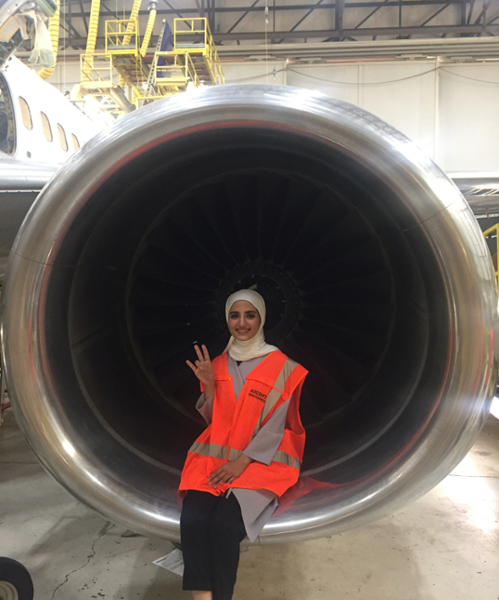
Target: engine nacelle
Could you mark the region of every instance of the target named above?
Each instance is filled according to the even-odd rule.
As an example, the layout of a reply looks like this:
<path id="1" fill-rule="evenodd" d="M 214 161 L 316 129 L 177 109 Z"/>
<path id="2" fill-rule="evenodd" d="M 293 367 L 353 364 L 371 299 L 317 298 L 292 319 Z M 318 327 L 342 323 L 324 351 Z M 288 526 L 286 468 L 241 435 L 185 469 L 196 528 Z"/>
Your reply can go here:
<path id="1" fill-rule="evenodd" d="M 108 518 L 144 534 L 179 540 L 178 481 L 187 449 L 204 426 L 194 407 L 200 388 L 186 364 L 195 341 L 206 344 L 214 357 L 228 342 L 223 307 L 229 292 L 255 284 L 267 301 L 266 339 L 310 370 L 302 396 L 302 418 L 308 434 L 301 481 L 283 497 L 279 511 L 265 527 L 260 542 L 303 540 L 342 531 L 382 516 L 428 491 L 454 468 L 470 449 L 487 415 L 497 371 L 493 334 L 497 326 L 497 292 L 491 258 L 472 213 L 454 184 L 403 135 L 357 107 L 305 90 L 267 86 L 227 86 L 178 95 L 135 112 L 92 140 L 66 164 L 35 202 L 12 249 L 3 298 L 3 344 L 9 390 L 18 420 L 40 461 L 69 492 Z"/>

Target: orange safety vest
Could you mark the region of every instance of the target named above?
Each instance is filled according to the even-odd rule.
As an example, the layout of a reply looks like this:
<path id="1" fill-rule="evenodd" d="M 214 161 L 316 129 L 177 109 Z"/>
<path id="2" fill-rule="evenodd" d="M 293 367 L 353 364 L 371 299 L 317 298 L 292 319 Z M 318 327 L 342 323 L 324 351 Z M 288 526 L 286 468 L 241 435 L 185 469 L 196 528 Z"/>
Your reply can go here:
<path id="1" fill-rule="evenodd" d="M 199 490 L 222 496 L 229 488 L 260 489 L 269 490 L 280 496 L 298 480 L 305 442 L 305 433 L 299 414 L 299 397 L 307 371 L 302 366 L 288 358 L 281 351 L 274 351 L 265 357 L 249 374 L 236 403 L 232 379 L 227 370 L 227 353 L 222 354 L 212 361 L 215 374 L 215 389 L 212 422 L 198 438 L 189 450 L 182 474 L 179 490 Z M 226 462 L 237 459 L 241 455 L 258 432 L 276 410 L 290 398 L 283 437 L 270 465 L 254 461 L 248 465 L 244 472 L 230 484 L 220 484 L 216 489 L 208 484 L 208 477 Z"/>

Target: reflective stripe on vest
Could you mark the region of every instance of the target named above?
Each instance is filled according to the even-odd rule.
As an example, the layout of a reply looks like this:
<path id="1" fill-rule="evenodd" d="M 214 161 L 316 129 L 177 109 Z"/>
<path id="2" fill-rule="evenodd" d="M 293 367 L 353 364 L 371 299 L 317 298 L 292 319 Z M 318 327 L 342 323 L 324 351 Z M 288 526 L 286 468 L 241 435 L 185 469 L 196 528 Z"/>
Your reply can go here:
<path id="1" fill-rule="evenodd" d="M 286 385 L 287 380 L 297 365 L 297 363 L 288 358 L 287 358 L 273 386 L 273 388 L 268 395 L 264 405 L 258 422 L 256 425 L 251 437 L 251 441 L 254 438 L 261 428 L 263 422 L 279 400 L 283 393 Z"/>
<path id="2" fill-rule="evenodd" d="M 198 454 L 202 456 L 217 458 L 223 460 L 227 457 L 228 447 L 216 444 L 209 444 L 195 441 L 189 450 L 189 452 Z"/>
<path id="3" fill-rule="evenodd" d="M 211 444 L 196 442 L 190 448 L 189 452 L 201 455 L 201 456 L 210 457 L 231 461 L 236 460 L 244 452 L 242 451 L 215 444 Z M 288 466 L 299 469 L 301 468 L 301 461 L 282 451 L 277 450 L 272 460 L 272 461 L 281 463 Z"/>

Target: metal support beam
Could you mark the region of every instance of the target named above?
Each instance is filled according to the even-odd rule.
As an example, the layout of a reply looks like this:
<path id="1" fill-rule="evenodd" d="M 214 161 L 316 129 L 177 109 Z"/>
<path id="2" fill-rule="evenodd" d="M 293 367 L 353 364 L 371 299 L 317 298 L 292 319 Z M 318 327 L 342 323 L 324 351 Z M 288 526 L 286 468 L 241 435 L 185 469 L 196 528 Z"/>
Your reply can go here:
<path id="1" fill-rule="evenodd" d="M 290 33 L 291 32 L 295 31 L 298 26 L 318 7 L 322 4 L 323 0 L 319 0 L 311 9 L 309 6 L 310 10 L 290 29 Z M 335 8 L 336 8 L 336 3 L 334 4 Z"/>
<path id="2" fill-rule="evenodd" d="M 205 4 L 204 0 L 201 0 L 201 5 L 199 0 L 195 0 L 197 8 L 198 8 L 199 16 L 202 18 L 206 17 L 205 16 L 205 8 L 204 4 Z"/>
<path id="3" fill-rule="evenodd" d="M 439 14 L 451 5 L 447 4 L 446 5 L 442 7 L 429 18 L 422 23 L 421 22 L 420 27 L 423 27 L 432 20 Z"/>
<path id="4" fill-rule="evenodd" d="M 273 23 L 264 29 L 262 21 L 261 31 L 242 31 L 240 26 L 251 12 L 263 12 L 263 2 L 259 0 L 247 0 L 246 6 L 238 6 L 233 3 L 222 5 L 214 0 L 194 0 L 187 8 L 174 7 L 175 0 L 164 0 L 157 12 L 161 16 L 196 17 L 204 15 L 208 19 L 216 44 L 231 40 L 243 45 L 246 40 L 266 40 L 272 44 L 284 43 L 289 39 L 331 41 L 362 40 L 385 37 L 400 39 L 409 38 L 414 35 L 429 37 L 449 36 L 460 37 L 498 35 L 499 14 L 494 1 L 486 0 L 479 5 L 475 0 L 365 0 L 313 0 L 313 4 L 305 4 L 305 0 L 297 0 L 298 4 L 289 4 L 290 0 L 281 0 L 284 4 L 268 0 L 268 10 L 272 12 Z M 66 0 L 65 22 L 72 37 L 70 44 L 81 46 L 81 40 L 88 31 L 89 14 L 83 10 L 88 5 L 86 0 Z M 331 29 L 315 30 L 303 27 L 304 22 L 316 10 L 334 10 L 334 20 Z M 403 27 L 409 7 L 428 7 L 430 16 L 418 25 Z M 398 13 L 398 27 L 366 27 L 366 23 L 375 15 L 379 17 L 376 21 L 382 23 L 389 7 Z M 283 11 L 293 11 L 297 16 L 291 27 L 283 31 L 276 31 L 276 14 Z M 236 13 L 234 21 L 230 18 L 225 30 L 217 30 L 218 14 Z M 102 0 L 101 14 L 104 18 L 116 15 L 110 8 L 110 0 Z M 446 12 L 443 25 L 431 25 L 445 9 L 454 6 L 456 10 Z M 345 23 L 352 23 L 352 17 L 358 13 L 358 9 L 363 9 L 357 25 L 349 29 L 344 28 Z M 148 15 L 148 10 L 140 10 L 139 15 Z M 129 15 L 130 11 L 123 11 L 123 19 Z"/>
<path id="5" fill-rule="evenodd" d="M 117 17 L 117 14 L 110 9 L 104 1 L 105 0 L 101 0 L 101 8 L 104 8 L 107 12 L 116 17 Z M 83 16 L 85 17 L 90 16 L 90 13 L 85 13 Z M 106 16 L 104 15 L 101 10 L 100 15 L 101 16 Z M 143 11 L 144 13 L 148 11 Z"/>
<path id="6" fill-rule="evenodd" d="M 68 15 L 64 14 L 64 16 L 63 14 L 64 20 L 68 27 L 68 29 L 62 28 L 64 29 L 68 32 L 69 36 L 70 37 L 79 38 L 83 37 L 81 33 L 72 25 L 72 20 Z M 62 26 L 61 23 L 60 26 Z"/>
<path id="7" fill-rule="evenodd" d="M 227 32 L 227 33 L 231 33 L 239 24 L 251 11 L 259 2 L 261 0 L 254 0 L 253 4 L 251 5 L 250 9 L 246 10 L 242 16 L 231 26 Z M 274 32 L 275 30 L 275 12 L 274 14 Z"/>
<path id="8" fill-rule="evenodd" d="M 466 22 L 467 25 L 470 24 L 473 11 L 474 10 L 475 0 L 471 0 L 468 12 L 468 14 Z"/>
<path id="9" fill-rule="evenodd" d="M 342 33 L 343 27 L 343 21 L 345 4 L 345 0 L 337 0 L 336 4 L 335 15 L 335 29 L 337 36 L 337 40 L 341 40 Z"/>
<path id="10" fill-rule="evenodd" d="M 425 35 L 429 38 L 436 38 L 440 35 L 447 34 L 457 37 L 461 34 L 478 35 L 484 33 L 495 35 L 499 35 L 499 25 L 493 24 L 489 25 L 471 25 L 463 26 L 459 25 L 443 26 L 409 27 L 387 27 L 352 29 L 343 29 L 344 38 L 353 37 L 392 36 Z M 298 31 L 280 31 L 267 33 L 269 43 L 277 43 L 285 39 L 317 39 L 324 40 L 335 36 L 335 30 L 302 30 Z M 261 40 L 265 40 L 265 31 L 258 32 L 222 33 L 212 34 L 216 43 L 227 41 Z M 74 39 L 71 42 L 74 47 L 85 45 L 86 38 Z M 98 38 L 101 48 L 103 45 L 104 38 Z"/>
<path id="11" fill-rule="evenodd" d="M 212 33 L 215 31 L 216 27 L 216 11 L 215 13 L 216 8 L 215 4 L 216 0 L 211 0 L 211 12 L 210 17 L 211 15 L 210 24 L 210 28 Z"/>
<path id="12" fill-rule="evenodd" d="M 390 0 L 383 0 L 383 2 L 372 11 L 361 21 L 356 25 L 354 29 L 358 29 L 379 10 L 384 7 L 388 4 Z M 324 41 L 327 42 L 333 41 L 336 39 L 333 37 L 328 39 Z M 376 35 L 372 37 L 376 38 Z M 400 13 L 401 11 L 401 6 L 400 8 Z"/>
<path id="13" fill-rule="evenodd" d="M 469 4 L 471 0 L 423 0 L 382 0 L 369 0 L 365 2 L 345 2 L 344 11 L 355 9 L 360 9 L 371 8 L 378 10 L 383 8 L 406 7 L 414 6 L 421 7 L 422 5 L 427 6 L 455 5 L 459 6 Z M 338 1 L 334 2 L 323 2 L 319 4 L 312 5 L 308 4 L 297 4 L 269 5 L 269 11 L 281 12 L 284 11 L 308 11 L 317 9 L 336 10 L 338 5 Z M 217 6 L 209 8 L 216 14 L 234 12 L 238 13 L 245 12 L 254 12 L 262 9 L 249 4 L 248 6 Z M 163 0 L 169 8 L 164 9 L 158 8 L 157 14 L 179 14 L 179 9 L 185 15 L 199 14 L 199 7 L 186 7 L 181 9 L 174 8 L 167 0 Z M 90 12 L 73 12 L 73 17 L 88 17 Z M 140 10 L 138 15 L 149 15 L 148 10 Z M 110 13 L 115 14 L 107 6 L 103 3 L 104 8 Z M 128 15 L 130 11 L 125 11 L 125 15 Z M 208 13 L 208 6 L 204 9 Z"/>
<path id="14" fill-rule="evenodd" d="M 171 5 L 168 1 L 169 0 L 163 0 L 167 6 L 173 11 L 169 14 L 175 14 L 180 18 L 184 18 L 184 16 L 178 12 L 178 10 Z M 158 9 L 157 14 L 165 14 L 165 12 Z M 139 11 L 139 16 L 142 12 L 142 14 L 148 14 L 148 11 Z M 198 10 L 196 9 L 190 9 L 192 10 L 188 12 L 195 12 Z"/>
<path id="15" fill-rule="evenodd" d="M 88 34 L 88 22 L 86 17 L 84 15 L 83 18 L 84 26 L 87 36 Z M 79 4 L 82 12 L 83 14 L 83 4 L 81 0 L 79 0 Z M 69 6 L 71 11 L 71 3 Z"/>
<path id="16" fill-rule="evenodd" d="M 483 5 L 482 9 L 479 14 L 474 24 L 477 25 L 482 22 L 482 19 L 484 19 L 486 15 L 486 12 L 489 6 L 490 6 L 491 0 L 487 1 L 489 2 L 484 2 Z"/>
<path id="17" fill-rule="evenodd" d="M 386 6 L 389 2 L 389 0 L 385 0 L 355 26 L 355 29 L 360 29 L 363 24 L 368 20 L 377 12 L 382 8 L 386 7 Z M 401 17 L 402 3 L 400 4 L 399 17 L 399 25 L 401 28 Z"/>

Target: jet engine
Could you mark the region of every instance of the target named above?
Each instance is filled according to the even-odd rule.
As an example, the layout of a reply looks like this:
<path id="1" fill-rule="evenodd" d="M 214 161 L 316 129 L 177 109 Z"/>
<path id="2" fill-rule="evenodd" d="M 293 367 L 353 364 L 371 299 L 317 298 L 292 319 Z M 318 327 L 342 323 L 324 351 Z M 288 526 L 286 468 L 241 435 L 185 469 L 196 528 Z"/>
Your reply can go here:
<path id="1" fill-rule="evenodd" d="M 142 534 L 178 540 L 180 507 L 177 488 L 186 452 L 205 425 L 195 409 L 200 387 L 184 360 L 193 358 L 193 342 L 205 343 L 213 356 L 223 351 L 229 337 L 224 319 L 224 300 L 238 288 L 255 286 L 267 301 L 266 339 L 309 370 L 300 410 L 308 434 L 301 479 L 286 495 L 260 537 L 261 543 L 303 540 L 347 530 L 389 513 L 428 491 L 453 469 L 469 450 L 486 418 L 495 386 L 497 367 L 494 336 L 497 325 L 497 289 L 490 255 L 471 211 L 453 183 L 408 139 L 364 110 L 311 91 L 275 86 L 227 86 L 178 95 L 136 111 L 87 143 L 53 178 L 27 214 L 9 258 L 3 301 L 3 350 L 8 386 L 18 422 L 43 465 L 70 493 L 108 518 Z"/>

